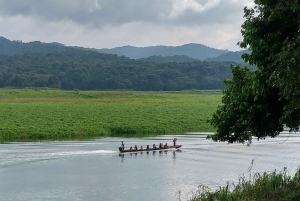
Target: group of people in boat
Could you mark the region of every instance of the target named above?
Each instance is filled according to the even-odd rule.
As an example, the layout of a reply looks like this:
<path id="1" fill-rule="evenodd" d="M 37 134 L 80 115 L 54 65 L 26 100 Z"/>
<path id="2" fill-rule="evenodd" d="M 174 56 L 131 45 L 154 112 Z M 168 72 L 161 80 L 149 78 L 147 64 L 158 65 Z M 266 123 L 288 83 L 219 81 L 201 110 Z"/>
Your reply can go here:
<path id="1" fill-rule="evenodd" d="M 160 143 L 158 147 L 154 144 L 153 145 L 151 149 L 149 146 L 150 145 L 147 145 L 146 150 L 153 150 L 157 149 L 168 148 L 168 144 L 166 142 L 165 144 L 161 143 Z M 141 147 L 139 149 L 137 146 L 136 144 L 133 148 L 132 146 L 128 149 L 131 150 L 144 150 L 143 146 L 139 146 Z"/>
<path id="2" fill-rule="evenodd" d="M 161 149 L 170 147 L 168 145 L 168 143 L 162 144 L 164 143 L 159 143 L 158 149 L 157 147 L 154 143 L 151 149 L 149 145 L 147 145 L 146 150 L 150 150 Z M 142 146 L 141 145 L 139 149 L 135 144 L 133 148 L 132 146 L 128 149 L 131 150 L 144 150 L 144 147 Z M 122 140 L 121 149 L 124 150 L 125 148 L 124 143 Z M 174 147 L 176 144 L 177 138 L 174 138 L 173 141 Z"/>
<path id="3" fill-rule="evenodd" d="M 167 148 L 169 147 L 167 143 L 163 144 L 164 143 L 160 143 L 158 147 L 157 149 L 157 147 L 154 143 L 151 149 L 148 144 L 146 147 L 146 150 L 153 150 Z M 137 146 L 136 144 L 133 148 L 132 146 L 128 149 L 131 150 L 144 150 L 143 146 L 139 146 L 141 147 L 139 149 Z M 121 146 L 122 150 L 126 149 L 125 148 L 123 140 Z M 176 144 L 177 138 L 174 138 L 173 141 L 174 147 Z"/>

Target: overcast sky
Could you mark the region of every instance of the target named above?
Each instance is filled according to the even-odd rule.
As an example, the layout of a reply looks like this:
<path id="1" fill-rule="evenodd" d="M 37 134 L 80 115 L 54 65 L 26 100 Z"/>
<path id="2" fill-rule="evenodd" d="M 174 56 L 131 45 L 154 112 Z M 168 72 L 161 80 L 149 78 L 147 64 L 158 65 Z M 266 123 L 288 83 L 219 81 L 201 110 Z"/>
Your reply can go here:
<path id="1" fill-rule="evenodd" d="M 240 29 L 243 22 L 243 10 L 244 6 L 253 7 L 253 0 L 0 0 L 0 35 L 11 40 L 21 40 L 24 42 L 36 41 L 49 42 L 58 42 L 70 46 L 76 46 L 98 48 L 107 48 L 118 47 L 128 45 L 140 47 L 160 45 L 177 46 L 189 43 L 198 43 L 219 49 L 240 50 L 236 44 L 241 38 Z"/>

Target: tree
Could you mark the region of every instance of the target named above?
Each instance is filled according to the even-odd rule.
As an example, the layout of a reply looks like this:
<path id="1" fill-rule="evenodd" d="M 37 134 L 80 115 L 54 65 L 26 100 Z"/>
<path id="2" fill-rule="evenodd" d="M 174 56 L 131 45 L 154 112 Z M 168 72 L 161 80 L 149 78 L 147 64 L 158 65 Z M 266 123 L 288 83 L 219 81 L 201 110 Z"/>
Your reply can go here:
<path id="1" fill-rule="evenodd" d="M 6 84 L 14 87 L 21 88 L 25 87 L 27 83 L 27 78 L 24 76 L 18 75 L 16 75 L 10 79 Z"/>
<path id="2" fill-rule="evenodd" d="M 213 126 L 217 128 L 217 133 L 211 136 L 210 136 L 214 141 L 243 142 L 250 139 L 253 136 L 258 137 L 258 139 L 262 139 L 268 136 L 275 137 L 283 130 L 283 125 L 280 121 L 280 118 L 283 114 L 283 108 L 287 101 L 286 99 L 280 97 L 278 93 L 278 88 L 267 86 L 267 83 L 262 82 L 253 82 L 261 79 L 259 71 L 251 71 L 247 68 L 242 68 L 240 67 L 231 65 L 233 76 L 232 80 L 225 80 L 226 89 L 223 91 L 224 95 L 222 99 L 223 105 L 219 106 L 210 121 Z M 258 89 L 264 88 L 264 93 L 259 93 Z M 258 87 L 256 84 L 262 84 Z"/>
<path id="3" fill-rule="evenodd" d="M 259 140 L 268 136 L 275 137 L 282 131 L 284 126 L 288 126 L 293 130 L 297 130 L 300 123 L 300 34 L 300 0 L 255 0 L 255 8 L 249 8 L 245 7 L 244 12 L 245 21 L 242 26 L 243 41 L 239 42 L 239 46 L 243 48 L 248 48 L 251 52 L 242 55 L 243 59 L 251 65 L 255 65 L 258 69 L 252 72 L 238 67 L 232 67 L 233 76 L 232 81 L 225 81 L 226 88 L 222 102 L 224 104 L 218 108 L 216 112 L 210 120 L 210 123 L 217 128 L 217 133 L 211 137 L 215 140 L 234 142 L 235 141 L 242 142 L 252 136 L 256 136 Z"/>
<path id="4" fill-rule="evenodd" d="M 295 96 L 294 95 L 296 91 L 299 95 L 299 89 L 300 85 L 299 81 L 300 37 L 299 33 L 300 23 L 300 0 L 255 0 L 256 5 L 254 9 L 245 8 L 244 11 L 246 20 L 242 26 L 243 41 L 240 42 L 240 47 L 245 48 L 249 47 L 251 54 L 246 54 L 243 56 L 246 62 L 248 62 L 252 65 L 255 65 L 262 71 L 270 85 L 276 86 L 280 88 L 280 94 L 290 99 Z"/>
<path id="5" fill-rule="evenodd" d="M 60 89 L 61 88 L 61 84 L 58 77 L 54 76 L 50 76 L 48 79 L 48 87 Z"/>

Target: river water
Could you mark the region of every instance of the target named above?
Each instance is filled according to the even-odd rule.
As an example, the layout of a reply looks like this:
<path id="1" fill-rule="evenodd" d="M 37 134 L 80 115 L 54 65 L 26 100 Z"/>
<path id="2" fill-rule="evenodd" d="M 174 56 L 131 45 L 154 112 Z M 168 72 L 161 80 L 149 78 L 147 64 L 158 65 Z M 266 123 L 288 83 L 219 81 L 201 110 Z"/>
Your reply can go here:
<path id="1" fill-rule="evenodd" d="M 300 134 L 282 133 L 278 138 L 271 138 L 261 141 L 254 140 L 250 147 L 245 144 L 237 144 L 217 143 L 205 139 L 208 133 L 192 133 L 184 135 L 137 138 L 104 138 L 87 141 L 58 141 L 44 142 L 0 144 L 0 201 L 7 201 L 43 201 L 57 200 L 64 201 L 77 200 L 92 201 L 96 200 L 111 201 L 150 201 L 163 200 L 167 201 L 186 200 L 192 196 L 192 191 L 196 191 L 199 185 L 205 185 L 212 189 L 226 185 L 226 182 L 237 182 L 240 176 L 249 176 L 249 168 L 253 159 L 252 172 L 260 172 L 277 170 L 281 172 L 285 166 L 292 175 L 300 166 Z M 118 148 L 123 140 L 125 144 L 125 148 L 131 146 L 164 143 L 171 144 L 174 137 L 178 139 L 177 143 L 183 145 L 180 150 L 156 151 L 119 154 Z"/>

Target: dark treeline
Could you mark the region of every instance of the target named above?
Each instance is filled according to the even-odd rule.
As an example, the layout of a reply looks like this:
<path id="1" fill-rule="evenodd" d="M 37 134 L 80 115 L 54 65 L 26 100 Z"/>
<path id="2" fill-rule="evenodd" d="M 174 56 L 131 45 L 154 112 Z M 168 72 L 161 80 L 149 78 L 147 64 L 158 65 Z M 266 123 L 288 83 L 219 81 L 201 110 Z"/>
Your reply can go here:
<path id="1" fill-rule="evenodd" d="M 154 55 L 156 56 L 152 56 L 145 58 L 141 58 L 140 60 L 151 62 L 160 63 L 164 63 L 175 62 L 180 63 L 189 62 L 193 62 L 200 61 L 200 60 L 188 57 L 189 56 L 182 55 L 166 56 L 158 55 Z"/>
<path id="2" fill-rule="evenodd" d="M 71 48 L 65 51 L 57 51 L 46 53 L 28 53 L 17 55 L 0 55 L 0 87 L 14 87 L 18 88 L 31 87 L 43 87 L 56 88 L 66 90 L 78 89 L 83 90 L 112 90 L 116 89 L 150 91 L 158 91 L 163 90 L 168 91 L 196 89 L 206 90 L 209 89 L 224 89 L 223 78 L 231 78 L 230 62 L 212 61 L 213 62 L 201 61 L 186 62 L 180 63 L 174 62 L 164 63 L 146 62 L 148 61 L 130 59 L 124 56 L 120 57 L 112 54 L 104 54 L 86 50 L 74 49 Z"/>

